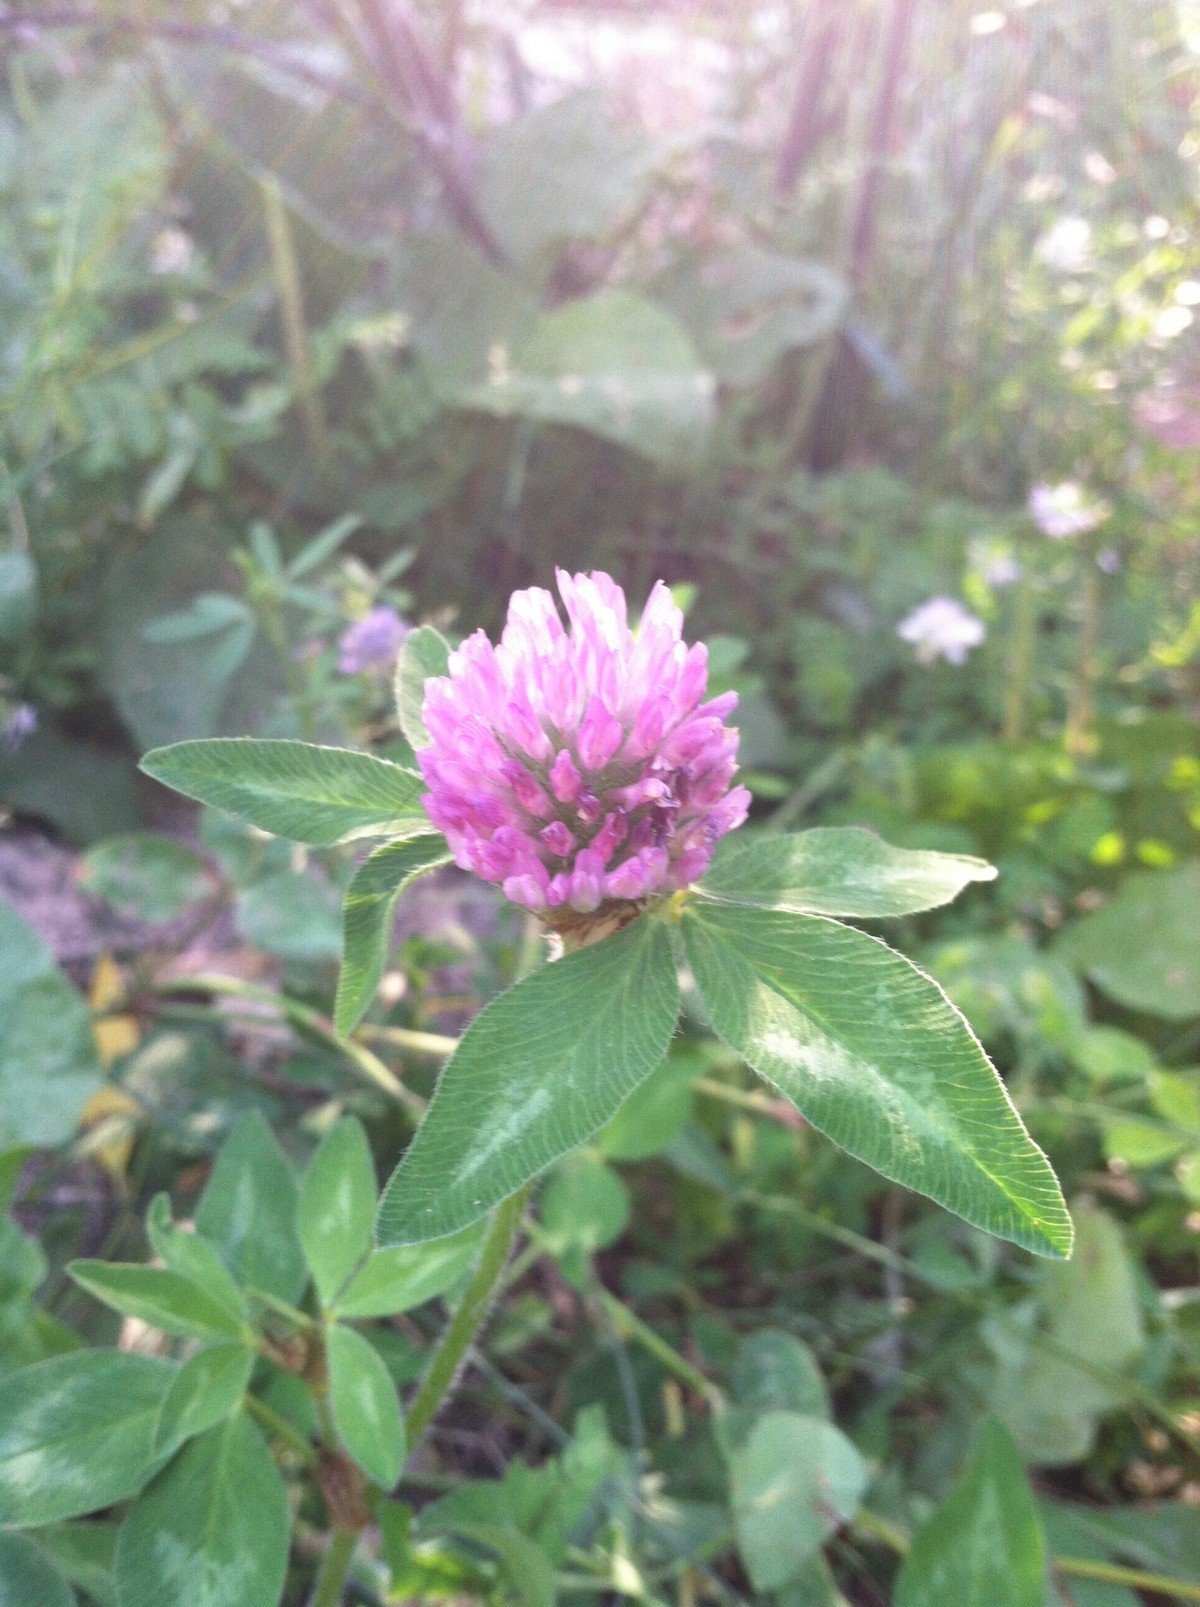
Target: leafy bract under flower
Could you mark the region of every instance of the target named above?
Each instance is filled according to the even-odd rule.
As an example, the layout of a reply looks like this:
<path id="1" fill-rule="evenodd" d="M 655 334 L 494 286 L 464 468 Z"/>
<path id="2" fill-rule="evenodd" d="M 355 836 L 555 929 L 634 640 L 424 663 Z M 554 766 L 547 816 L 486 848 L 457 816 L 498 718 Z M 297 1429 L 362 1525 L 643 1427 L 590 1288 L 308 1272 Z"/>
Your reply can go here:
<path id="1" fill-rule="evenodd" d="M 682 641 L 683 616 L 663 582 L 655 583 L 636 632 L 630 629 L 624 592 L 606 573 L 571 575 L 559 570 L 556 577 L 569 622 L 564 626 L 551 592 L 537 587 L 514 593 L 498 647 L 478 630 L 450 656 L 448 676 L 428 680 L 422 713 L 431 741 L 417 756 L 430 791 L 424 801 L 432 822 L 445 833 L 458 865 L 502 886 L 507 898 L 561 925 L 555 911 L 589 913 L 608 903 L 629 904 L 679 890 L 705 873 L 718 839 L 745 819 L 750 794 L 734 785 L 738 732 L 723 722 L 737 702 L 732 692 L 703 703 L 707 682 L 707 650 Z"/>

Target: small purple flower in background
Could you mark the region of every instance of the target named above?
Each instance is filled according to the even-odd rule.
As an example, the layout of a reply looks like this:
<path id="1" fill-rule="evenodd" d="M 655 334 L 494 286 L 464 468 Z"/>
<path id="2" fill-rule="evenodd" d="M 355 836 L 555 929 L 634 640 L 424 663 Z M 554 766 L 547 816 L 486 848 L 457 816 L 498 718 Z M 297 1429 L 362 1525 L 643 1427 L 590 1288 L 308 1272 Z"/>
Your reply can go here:
<path id="1" fill-rule="evenodd" d="M 1057 540 L 1090 532 L 1109 516 L 1111 509 L 1101 500 L 1088 498 L 1076 482 L 1065 482 L 1053 487 L 1039 482 L 1029 493 L 1028 510 L 1035 523 L 1044 535 Z"/>
<path id="2" fill-rule="evenodd" d="M 15 704 L 0 723 L 0 735 L 7 750 L 14 751 L 20 747 L 24 740 L 35 732 L 38 726 L 38 717 L 36 709 L 28 703 Z"/>
<path id="3" fill-rule="evenodd" d="M 565 628 L 551 592 L 537 587 L 514 593 L 498 647 L 478 630 L 450 656 L 448 676 L 427 682 L 423 713 L 431 741 L 417 756 L 430 791 L 424 801 L 432 822 L 445 833 L 459 866 L 503 887 L 504 895 L 562 928 L 609 903 L 624 905 L 684 888 L 707 870 L 717 839 L 744 821 L 751 796 L 743 786 L 733 786 L 739 734 L 723 722 L 737 703 L 732 691 L 706 702 L 707 648 L 682 641 L 683 616 L 662 581 L 655 584 L 635 633 L 629 627 L 625 594 L 606 573 L 571 575 L 559 570 L 556 577 L 569 622 Z"/>
<path id="4" fill-rule="evenodd" d="M 362 618 L 349 625 L 340 638 L 338 645 L 338 670 L 345 675 L 352 675 L 387 666 L 394 662 L 412 628 L 402 620 L 395 610 L 387 606 L 378 606 Z"/>
<path id="5" fill-rule="evenodd" d="M 939 657 L 956 666 L 963 665 L 971 649 L 980 645 L 986 639 L 986 628 L 983 622 L 952 598 L 936 596 L 912 611 L 897 627 L 897 635 L 914 646 L 919 663 L 930 665 Z"/>

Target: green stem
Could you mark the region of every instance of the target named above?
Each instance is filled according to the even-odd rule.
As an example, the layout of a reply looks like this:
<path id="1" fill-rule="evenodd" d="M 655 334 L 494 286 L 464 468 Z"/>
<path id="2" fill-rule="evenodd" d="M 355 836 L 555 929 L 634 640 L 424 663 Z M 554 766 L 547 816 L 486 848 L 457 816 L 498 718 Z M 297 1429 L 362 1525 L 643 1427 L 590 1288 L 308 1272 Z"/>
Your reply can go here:
<path id="1" fill-rule="evenodd" d="M 1061 1574 L 1126 1586 L 1131 1589 L 1149 1591 L 1177 1601 L 1200 1602 L 1200 1585 L 1171 1577 L 1090 1559 L 1067 1557 L 1055 1557 L 1052 1563 L 1054 1570 Z"/>
<path id="2" fill-rule="evenodd" d="M 326 1551 L 310 1607 L 338 1607 L 342 1600 L 349 1570 L 360 1536 L 359 1531 L 339 1529 L 333 1531 L 330 1543 Z"/>
<path id="3" fill-rule="evenodd" d="M 200 992 L 252 1000 L 272 1006 L 291 1023 L 318 1038 L 343 1055 L 360 1075 L 419 1117 L 424 1112 L 425 1102 L 407 1088 L 371 1050 L 356 1040 L 342 1037 L 329 1019 L 288 996 L 234 978 L 210 974 L 198 974 L 192 976 L 155 982 L 151 990 L 160 995 Z"/>
<path id="4" fill-rule="evenodd" d="M 721 1391 L 702 1373 L 628 1307 L 598 1283 L 594 1289 L 595 1296 L 618 1330 L 639 1343 L 682 1382 L 702 1395 L 714 1409 L 720 1409 L 725 1403 Z"/>
<path id="5" fill-rule="evenodd" d="M 282 321 L 287 358 L 310 449 L 319 462 L 327 461 L 330 455 L 329 433 L 312 367 L 300 274 L 285 203 L 278 182 L 268 177 L 261 185 L 267 231 Z"/>
<path id="6" fill-rule="evenodd" d="M 1018 583 L 1010 649 L 1007 666 L 1007 685 L 1004 714 L 1004 739 L 1011 744 L 1019 743 L 1025 736 L 1029 704 L 1036 661 L 1038 618 L 1038 595 L 1036 578 L 1027 571 Z"/>
<path id="7" fill-rule="evenodd" d="M 532 1186 L 528 1184 L 500 1205 L 493 1218 L 471 1280 L 449 1325 L 437 1346 L 406 1418 L 406 1438 L 410 1452 L 418 1445 L 454 1383 L 465 1356 L 486 1315 L 514 1243 Z"/>
<path id="8" fill-rule="evenodd" d="M 311 1443 L 280 1415 L 255 1396 L 248 1394 L 245 1398 L 246 1410 L 257 1419 L 271 1437 L 280 1440 L 309 1466 L 316 1466 L 317 1454 Z"/>

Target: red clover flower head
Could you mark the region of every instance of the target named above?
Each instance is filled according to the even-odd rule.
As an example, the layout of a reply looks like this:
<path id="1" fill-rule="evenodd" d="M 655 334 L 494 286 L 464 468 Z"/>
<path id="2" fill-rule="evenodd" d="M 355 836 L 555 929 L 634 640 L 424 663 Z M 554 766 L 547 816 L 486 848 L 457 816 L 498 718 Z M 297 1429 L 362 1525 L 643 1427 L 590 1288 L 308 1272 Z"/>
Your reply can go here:
<path id="1" fill-rule="evenodd" d="M 633 914 L 639 901 L 685 888 L 706 871 L 718 838 L 745 820 L 750 793 L 734 785 L 738 732 L 723 722 L 737 702 L 733 692 L 705 701 L 708 650 L 682 641 L 683 616 L 663 582 L 655 583 L 636 631 L 630 629 L 624 592 L 606 573 L 570 575 L 560 570 L 556 577 L 569 622 L 564 626 L 551 592 L 537 587 L 514 593 L 498 647 L 478 630 L 450 655 L 448 675 L 427 682 L 423 713 L 431 741 L 417 756 L 429 790 L 424 802 L 432 822 L 445 833 L 458 865 L 502 887 L 506 897 L 563 930 L 604 906 L 624 906 Z"/>

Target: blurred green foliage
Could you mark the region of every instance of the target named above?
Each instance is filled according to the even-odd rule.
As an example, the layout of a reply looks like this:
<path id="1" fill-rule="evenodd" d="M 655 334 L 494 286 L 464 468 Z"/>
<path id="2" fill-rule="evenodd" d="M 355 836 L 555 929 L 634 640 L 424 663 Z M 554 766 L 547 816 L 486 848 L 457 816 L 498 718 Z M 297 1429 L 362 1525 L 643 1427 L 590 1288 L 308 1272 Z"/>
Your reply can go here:
<path id="1" fill-rule="evenodd" d="M 14 3 L 0 22 L 0 807 L 82 848 L 81 885 L 126 919 L 146 922 L 111 995 L 87 975 L 99 1040 L 93 1055 L 80 996 L 25 921 L 0 904 L 0 1195 L 17 1203 L 1 1229 L 0 1373 L 38 1362 L 47 1398 L 70 1417 L 75 1347 L 115 1340 L 120 1326 L 64 1273 L 70 1257 L 145 1262 L 147 1202 L 166 1188 L 220 1250 L 290 1300 L 304 1269 L 284 1196 L 343 1111 L 360 1116 L 385 1171 L 411 1124 L 329 1028 L 349 856 L 298 850 L 204 810 L 195 835 L 133 779 L 145 747 L 223 734 L 298 736 L 409 757 L 382 658 L 348 668 L 343 635 L 379 608 L 455 635 L 500 621 L 510 591 L 564 566 L 609 569 L 637 601 L 659 574 L 680 587 L 719 684 L 738 687 L 744 759 L 762 825 L 866 824 L 900 844 L 986 855 L 1001 875 L 948 911 L 908 921 L 904 941 L 963 1008 L 1072 1195 L 1081 1248 L 1066 1267 L 1043 1267 L 878 1181 L 752 1089 L 698 1021 L 595 1145 L 551 1174 L 538 1231 L 451 1416 L 356 1564 L 357 1598 L 877 1602 L 1129 1607 L 1165 1576 L 1200 1599 L 1195 1513 L 1200 1485 L 1200 996 L 1195 962 L 1200 782 L 1200 324 L 1200 18 L 1186 0 L 825 0 L 646 7 L 298 0 L 45 7 Z M 403 919 L 359 1048 L 427 1095 L 430 1047 L 529 963 L 529 937 L 483 893 L 448 884 Z M 146 1552 L 77 1505 L 27 1537 L 0 1534 L 0 1581 L 13 1598 L 142 1606 Z M 281 1493 L 248 1420 L 226 1414 L 189 1442 L 186 1481 L 219 1527 L 221 1458 L 259 1481 L 263 1533 L 281 1533 Z M 130 1430 L 112 1453 L 114 1502 L 144 1483 L 166 1373 L 129 1357 Z M 441 1318 L 430 1304 L 370 1328 L 365 1375 L 407 1389 Z M 275 1448 L 314 1432 L 293 1379 L 260 1366 L 250 1385 Z M 257 1246 L 202 1187 L 217 1151 L 261 1208 Z M 1071 483 L 1097 515 L 1089 528 L 1047 535 L 1029 492 Z M 311 1546 L 228 1602 L 307 1599 Z M 247 1360 L 235 1343 L 171 1410 L 198 1413 Z M 329 1515 L 283 1450 L 302 1538 Z M 199 934 L 205 973 L 188 989 L 171 967 Z M 0 1506 L 14 1491 L 0 1426 Z"/>

